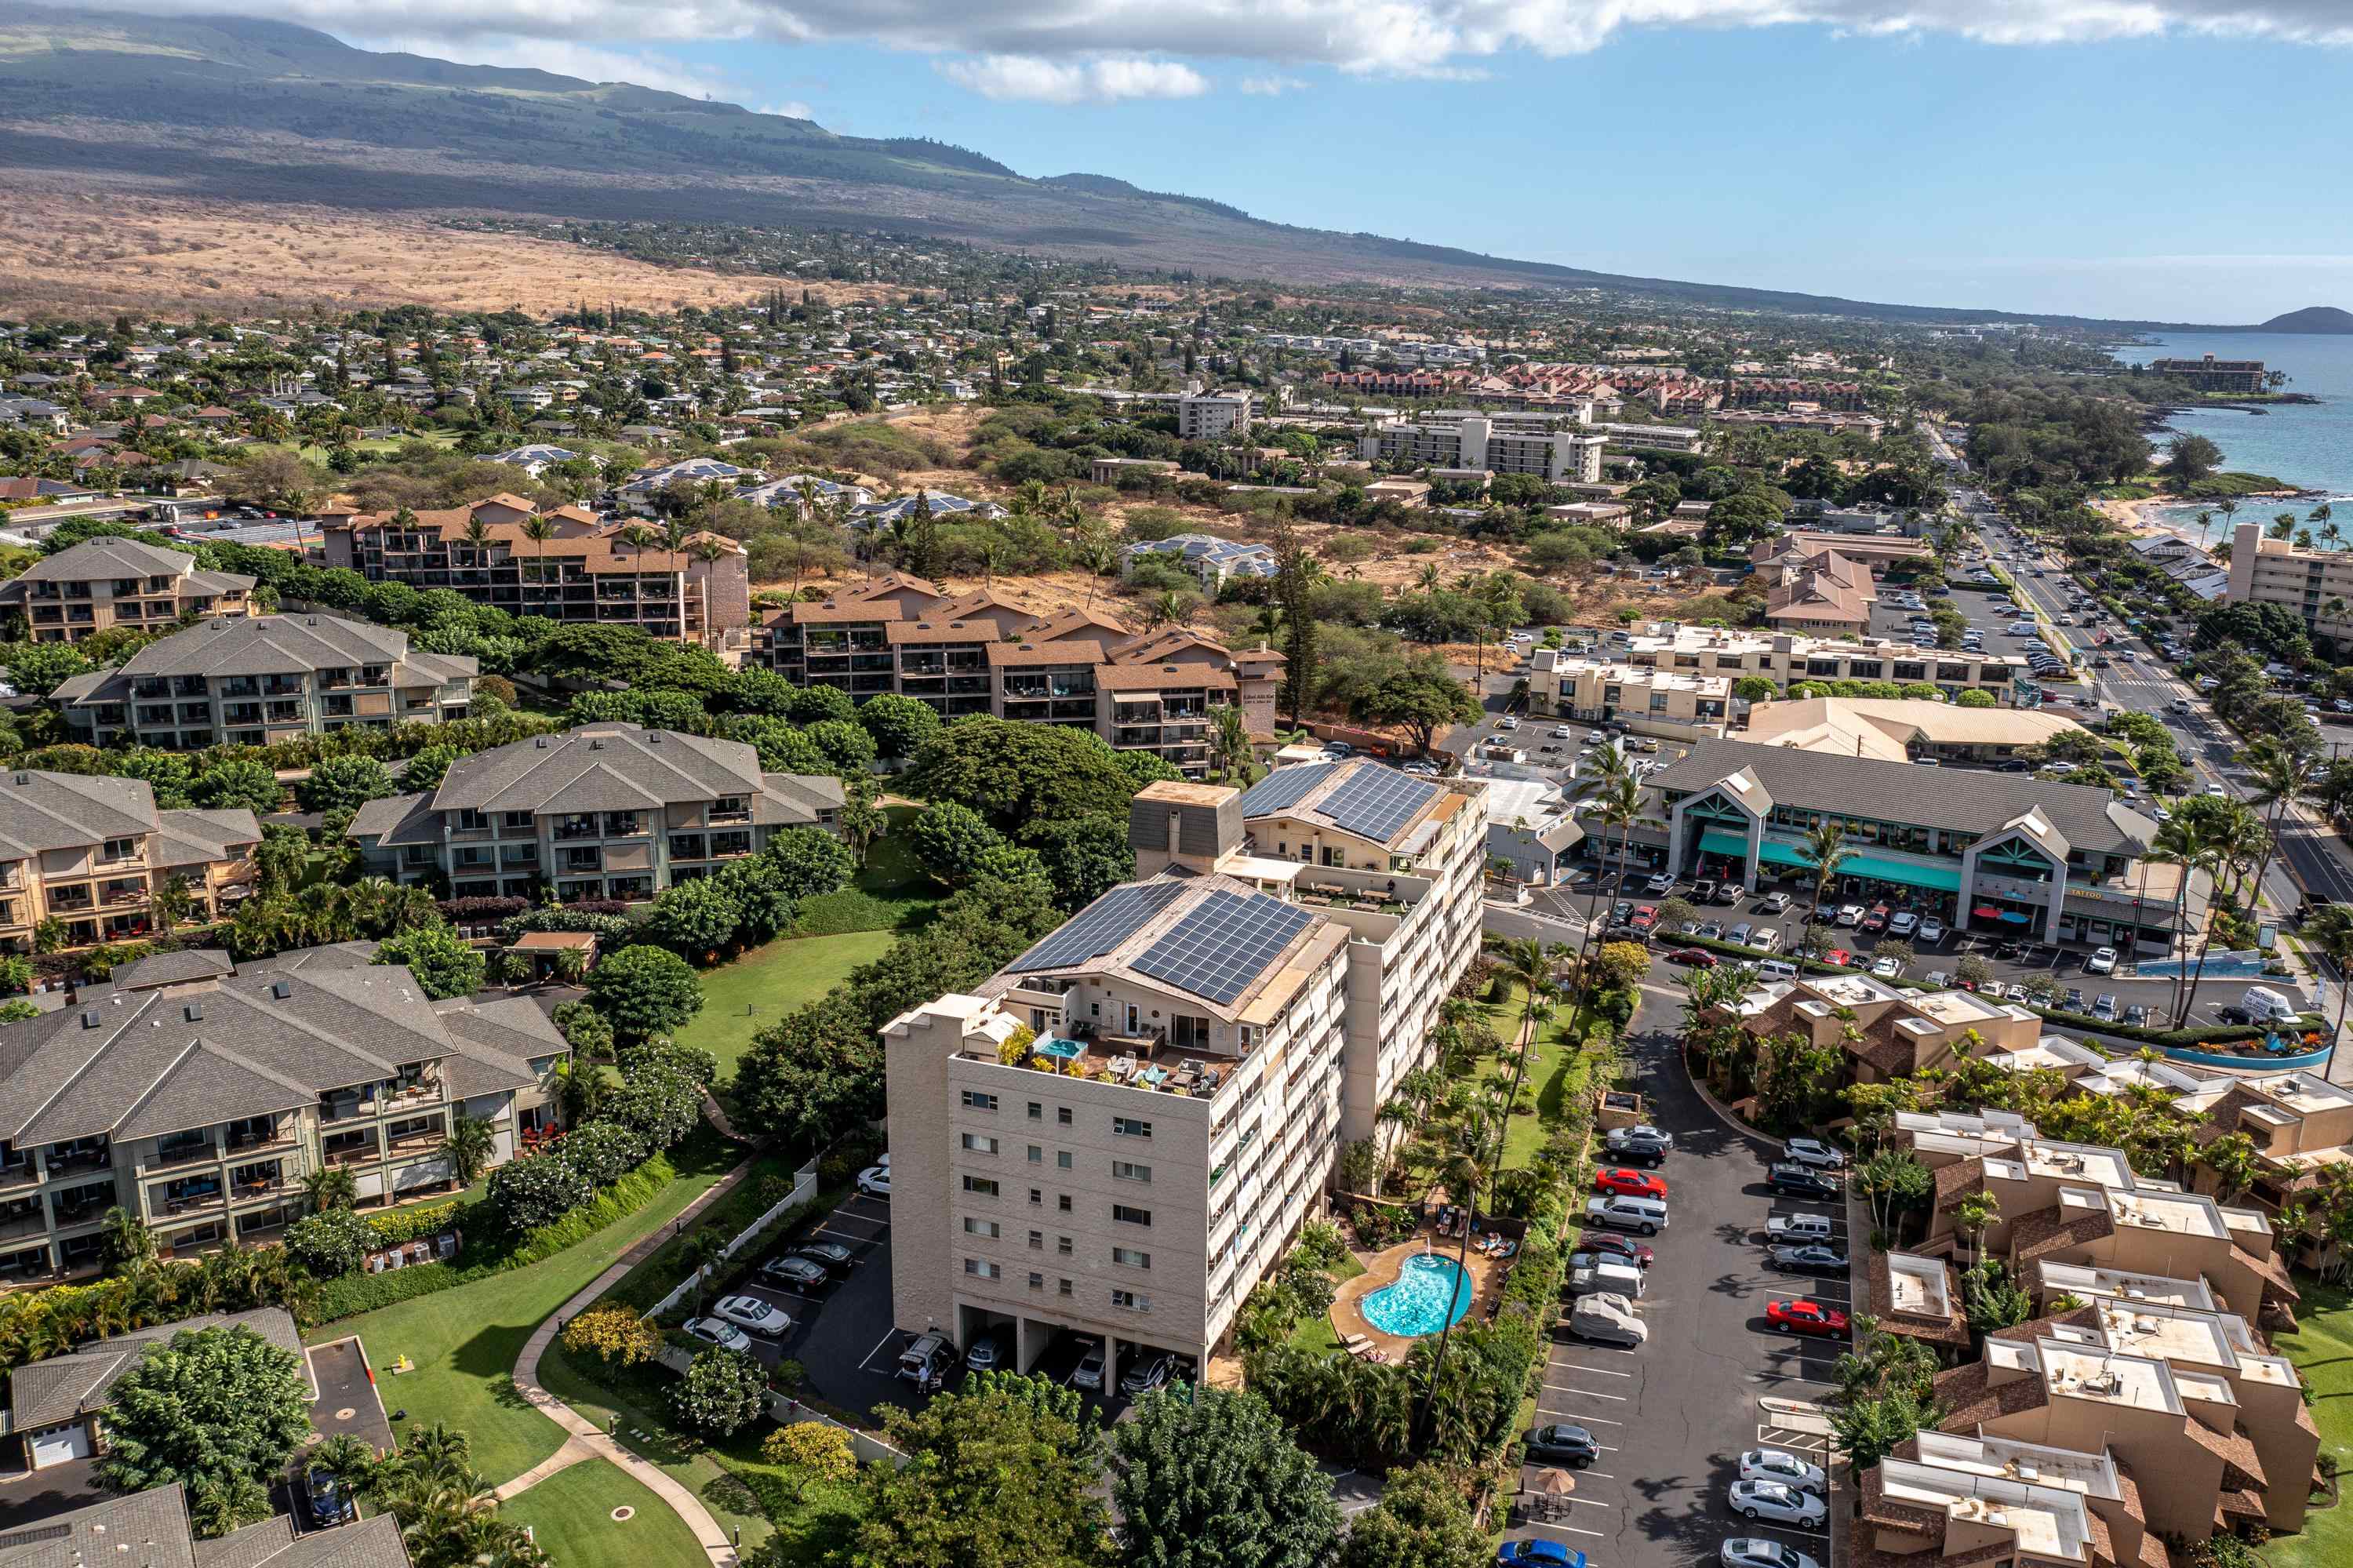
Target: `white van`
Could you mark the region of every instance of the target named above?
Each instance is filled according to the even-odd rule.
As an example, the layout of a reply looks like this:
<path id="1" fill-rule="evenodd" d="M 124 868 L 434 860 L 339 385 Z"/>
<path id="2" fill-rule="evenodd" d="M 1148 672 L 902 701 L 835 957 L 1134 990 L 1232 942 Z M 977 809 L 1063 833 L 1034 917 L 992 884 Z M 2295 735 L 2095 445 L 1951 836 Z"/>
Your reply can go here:
<path id="1" fill-rule="evenodd" d="M 1767 959 L 1755 965 L 1759 980 L 1795 980 L 1799 972 L 1795 962 L 1784 959 Z"/>
<path id="2" fill-rule="evenodd" d="M 2275 991 L 2262 986 L 2249 986 L 2243 994 L 2240 1004 L 2259 1022 L 2294 1022 L 2300 1017 L 2300 1012 L 2291 1000 Z"/>

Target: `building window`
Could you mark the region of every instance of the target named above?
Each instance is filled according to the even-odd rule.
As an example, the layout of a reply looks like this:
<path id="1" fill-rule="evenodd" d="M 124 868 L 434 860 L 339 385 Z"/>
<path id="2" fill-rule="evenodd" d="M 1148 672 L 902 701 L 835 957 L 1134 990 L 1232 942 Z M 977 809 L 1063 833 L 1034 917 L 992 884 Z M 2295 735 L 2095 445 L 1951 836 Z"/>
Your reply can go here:
<path id="1" fill-rule="evenodd" d="M 1113 1289 L 1111 1293 L 1112 1305 L 1116 1308 L 1142 1312 L 1150 1310 L 1149 1296 L 1124 1289 Z"/>
<path id="2" fill-rule="evenodd" d="M 1033 1250 L 1042 1250 L 1044 1234 L 1042 1231 L 1033 1229 L 1029 1232 L 1029 1245 Z"/>
<path id="3" fill-rule="evenodd" d="M 1044 1284 L 1044 1276 L 1039 1272 L 1032 1271 L 1028 1276 L 1029 1287 L 1033 1290 L 1042 1290 Z"/>
<path id="4" fill-rule="evenodd" d="M 993 1155 L 997 1152 L 997 1141 L 991 1136 L 965 1133 L 960 1136 L 961 1148 L 965 1151 L 979 1154 Z"/>
<path id="5" fill-rule="evenodd" d="M 1001 1234 L 998 1222 L 965 1217 L 963 1221 L 963 1228 L 965 1234 L 995 1238 Z"/>
<path id="6" fill-rule="evenodd" d="M 1066 1126 L 1072 1124 L 1073 1115 L 1071 1108 L 1068 1107 L 1057 1107 L 1057 1119 L 1059 1124 Z"/>
<path id="7" fill-rule="evenodd" d="M 1070 1171 L 1073 1169 L 1073 1154 L 1068 1150 L 1057 1150 L 1056 1161 L 1059 1170 Z"/>
<path id="8" fill-rule="evenodd" d="M 1127 1161 L 1113 1161 L 1113 1174 L 1115 1179 L 1148 1183 L 1151 1180 L 1151 1166 Z"/>
<path id="9" fill-rule="evenodd" d="M 1042 1106 L 1040 1102 L 1028 1102 L 1027 1109 L 1028 1118 L 1034 1121 L 1042 1119 Z"/>
<path id="10" fill-rule="evenodd" d="M 1116 1116 L 1113 1119 L 1113 1131 L 1115 1136 L 1140 1138 L 1149 1139 L 1152 1136 L 1152 1125 L 1151 1121 Z"/>
<path id="11" fill-rule="evenodd" d="M 966 1174 L 962 1179 L 963 1190 L 967 1193 L 994 1197 L 998 1196 L 998 1183 L 993 1179 L 983 1178 Z"/>
<path id="12" fill-rule="evenodd" d="M 1072 1197 L 1069 1194 L 1058 1194 L 1057 1201 L 1058 1212 L 1067 1213 L 1072 1212 Z"/>
<path id="13" fill-rule="evenodd" d="M 1074 1297 L 1074 1287 L 1073 1281 L 1069 1278 L 1065 1277 L 1058 1280 L 1058 1292 L 1060 1296 L 1066 1298 Z"/>
<path id="14" fill-rule="evenodd" d="M 1032 1187 L 1029 1191 L 1029 1202 L 1034 1206 L 1041 1205 L 1043 1201 L 1042 1190 Z"/>
<path id="15" fill-rule="evenodd" d="M 1067 1256 L 1073 1255 L 1074 1247 L 1073 1238 L 1069 1235 L 1058 1235 L 1057 1240 L 1057 1255 Z"/>
<path id="16" fill-rule="evenodd" d="M 998 1265 L 993 1262 L 967 1257 L 964 1261 L 965 1273 L 982 1278 L 994 1279 L 1000 1277 L 1001 1270 Z"/>
<path id="17" fill-rule="evenodd" d="M 1041 1164 L 1043 1153 L 1042 1147 L 1033 1144 L 1027 1146 L 1027 1160 L 1029 1164 Z"/>
<path id="18" fill-rule="evenodd" d="M 1120 1266 L 1143 1269 L 1149 1269 L 1151 1266 L 1151 1255 L 1147 1252 L 1124 1247 L 1114 1247 L 1112 1254 L 1113 1262 Z"/>
<path id="19" fill-rule="evenodd" d="M 967 1090 L 962 1092 L 961 1099 L 964 1107 L 967 1108 L 994 1112 L 997 1108 L 997 1100 L 994 1094 Z"/>
<path id="20" fill-rule="evenodd" d="M 1116 1222 L 1148 1227 L 1152 1223 L 1151 1211 L 1122 1204 L 1113 1204 L 1113 1219 Z M 967 1178 L 968 1185 L 972 1178 Z"/>

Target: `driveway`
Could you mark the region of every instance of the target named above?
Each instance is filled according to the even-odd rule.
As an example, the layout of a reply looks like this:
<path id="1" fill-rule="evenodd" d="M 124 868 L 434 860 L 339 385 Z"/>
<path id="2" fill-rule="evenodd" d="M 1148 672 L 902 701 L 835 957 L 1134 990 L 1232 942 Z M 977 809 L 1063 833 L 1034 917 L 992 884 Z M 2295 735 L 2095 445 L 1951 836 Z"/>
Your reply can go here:
<path id="1" fill-rule="evenodd" d="M 95 1475 L 96 1459 L 84 1458 L 30 1471 L 12 1468 L 0 1475 L 0 1530 L 12 1530 L 76 1510 L 99 1500 L 105 1494 Z"/>
<path id="2" fill-rule="evenodd" d="M 311 1348 L 307 1353 L 320 1396 L 311 1412 L 311 1425 L 323 1436 L 351 1435 L 361 1438 L 380 1454 L 397 1446 L 376 1386 L 357 1335 Z"/>
<path id="3" fill-rule="evenodd" d="M 1639 1310 L 1651 1330 L 1648 1343 L 1630 1352 L 1564 1339 L 1552 1348 L 1538 1401 L 1537 1422 L 1586 1425 L 1602 1449 L 1599 1462 L 1575 1474 L 1566 1520 L 1514 1524 L 1508 1535 L 1546 1537 L 1587 1552 L 1592 1568 L 1638 1568 L 1712 1562 L 1723 1540 L 1736 1534 L 1766 1535 L 1824 1561 L 1828 1540 L 1819 1531 L 1747 1523 L 1728 1513 L 1725 1497 L 1741 1453 L 1765 1440 L 1785 1447 L 1799 1446 L 1758 1403 L 1763 1398 L 1810 1401 L 1827 1393 L 1838 1347 L 1788 1340 L 1767 1330 L 1763 1311 L 1772 1297 L 1807 1294 L 1845 1309 L 1844 1282 L 1803 1280 L 1767 1273 L 1760 1239 L 1766 1217 L 1775 1212 L 1820 1212 L 1843 1222 L 1841 1204 L 1794 1204 L 1772 1198 L 1761 1184 L 1776 1145 L 1725 1126 L 1692 1088 L 1675 1053 L 1681 1003 L 1670 972 L 1655 965 L 1630 1033 L 1630 1061 L 1653 1122 L 1676 1134 L 1677 1148 L 1659 1171 L 1670 1184 L 1671 1226 L 1650 1243 L 1657 1253 Z M 1541 1465 L 1525 1470 L 1523 1488 L 1534 1489 Z"/>
<path id="4" fill-rule="evenodd" d="M 889 1201 L 856 1194 L 789 1241 L 826 1240 L 848 1246 L 857 1257 L 849 1273 L 813 1295 L 762 1281 L 751 1270 L 786 1247 L 762 1256 L 744 1255 L 745 1270 L 720 1293 L 747 1293 L 779 1307 L 793 1318 L 793 1330 L 778 1339 L 754 1338 L 753 1351 L 766 1366 L 788 1358 L 803 1364 L 806 1392 L 828 1404 L 871 1416 L 881 1404 L 915 1407 L 921 1399 L 912 1384 L 895 1377 L 897 1359 L 907 1337 L 892 1329 Z"/>

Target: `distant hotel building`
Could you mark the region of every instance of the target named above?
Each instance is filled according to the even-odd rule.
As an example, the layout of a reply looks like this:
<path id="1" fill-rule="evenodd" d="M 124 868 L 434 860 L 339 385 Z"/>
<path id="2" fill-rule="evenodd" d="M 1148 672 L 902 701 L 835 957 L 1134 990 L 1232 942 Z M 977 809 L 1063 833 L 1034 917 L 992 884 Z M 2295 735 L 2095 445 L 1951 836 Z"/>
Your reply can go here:
<path id="1" fill-rule="evenodd" d="M 2253 394 L 2268 390 L 2266 363 L 2260 360 L 2221 360 L 2210 353 L 2198 359 L 2161 358 L 2149 362 L 2150 372 L 2200 393 Z"/>
<path id="2" fill-rule="evenodd" d="M 1422 421 L 1385 423 L 1359 439 L 1359 456 L 1366 461 L 1397 462 L 1434 469 L 1535 475 L 1556 484 L 1599 482 L 1604 438 L 1587 433 L 1556 416 L 1459 411 L 1440 412 Z"/>
<path id="3" fill-rule="evenodd" d="M 2288 541 L 2267 537 L 2261 523 L 2239 523 L 2233 531 L 2226 601 L 2279 605 L 2295 613 L 2311 631 L 2337 640 L 2353 639 L 2353 551 L 2308 549 Z"/>
<path id="4" fill-rule="evenodd" d="M 1419 780 L 1366 761 L 1280 768 L 1246 793 L 1193 783 L 1148 785 L 1132 802 L 1130 831 L 1141 880 L 1113 889 L 967 994 L 947 994 L 900 1016 L 883 1029 L 902 1267 L 893 1272 L 894 1320 L 912 1331 L 935 1327 L 966 1346 L 981 1332 L 997 1333 L 1013 1371 L 1026 1372 L 1065 1330 L 1102 1340 L 1110 1387 L 1128 1353 L 1146 1344 L 1206 1360 L 1226 1341 L 1241 1304 L 1315 1213 L 1344 1143 L 1403 1135 L 1377 1118 L 1401 1075 L 1429 1065 L 1436 1009 L 1478 948 L 1485 820 L 1475 785 Z"/>

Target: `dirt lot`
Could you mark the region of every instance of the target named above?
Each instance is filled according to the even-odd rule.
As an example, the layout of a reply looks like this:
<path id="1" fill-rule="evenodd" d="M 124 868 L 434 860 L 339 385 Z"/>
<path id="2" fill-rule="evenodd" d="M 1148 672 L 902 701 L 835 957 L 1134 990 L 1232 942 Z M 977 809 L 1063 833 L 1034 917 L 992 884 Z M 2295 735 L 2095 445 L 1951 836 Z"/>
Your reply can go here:
<path id="1" fill-rule="evenodd" d="M 275 314 L 315 304 L 337 308 L 415 303 L 449 310 L 515 308 L 543 314 L 591 299 L 650 309 L 738 302 L 755 296 L 764 281 L 690 269 L 660 268 L 550 240 L 452 228 L 402 216 L 109 192 L 104 197 L 34 188 L 0 206 L 0 310 L 14 313 L 105 313 L 129 309 L 174 315 L 198 313 Z"/>

